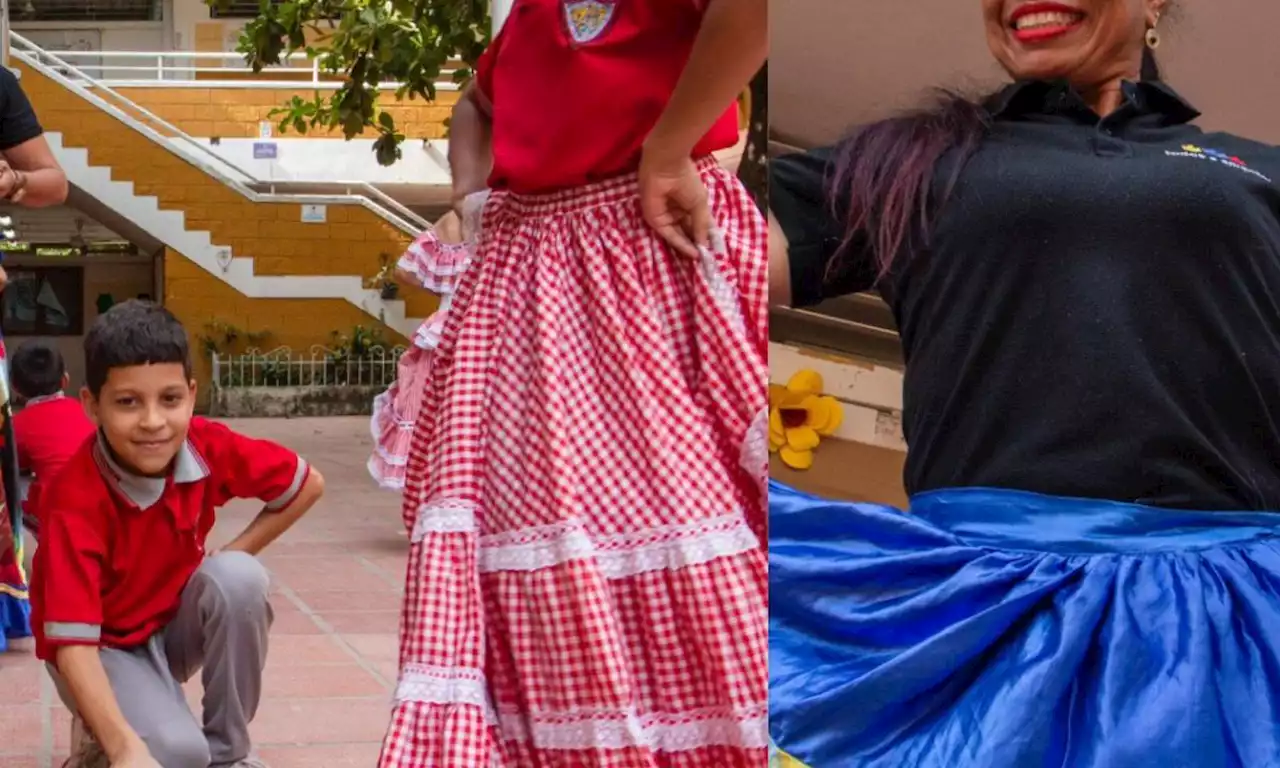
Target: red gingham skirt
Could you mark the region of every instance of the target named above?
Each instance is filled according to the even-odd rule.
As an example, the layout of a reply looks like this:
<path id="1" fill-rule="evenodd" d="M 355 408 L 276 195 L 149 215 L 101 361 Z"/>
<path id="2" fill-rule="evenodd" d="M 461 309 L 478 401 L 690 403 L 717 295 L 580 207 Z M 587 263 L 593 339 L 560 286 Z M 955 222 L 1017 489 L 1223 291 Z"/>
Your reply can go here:
<path id="1" fill-rule="evenodd" d="M 746 192 L 732 175 L 707 160 L 700 163 L 717 228 L 716 246 L 700 262 L 670 253 L 640 218 L 634 176 L 540 197 L 495 193 L 487 204 L 478 256 L 462 279 L 433 366 L 410 456 L 404 515 L 412 540 L 401 629 L 401 668 L 394 711 L 380 760 L 381 768 L 718 768 L 765 766 L 767 758 L 767 592 L 764 483 L 767 459 L 767 229 Z"/>

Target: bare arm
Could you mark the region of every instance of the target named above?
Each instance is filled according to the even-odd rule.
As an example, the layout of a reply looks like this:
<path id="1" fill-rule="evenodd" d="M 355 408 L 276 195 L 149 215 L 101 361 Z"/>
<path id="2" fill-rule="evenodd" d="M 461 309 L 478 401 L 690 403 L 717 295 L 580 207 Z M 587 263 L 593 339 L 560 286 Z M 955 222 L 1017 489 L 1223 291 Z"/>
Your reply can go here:
<path id="1" fill-rule="evenodd" d="M 265 509 L 229 544 L 221 551 L 241 551 L 255 556 L 296 523 L 320 498 L 324 492 L 324 480 L 319 471 L 312 467 L 302 487 L 292 501 L 285 507 L 277 510 Z"/>
<path id="2" fill-rule="evenodd" d="M 12 202 L 34 208 L 51 206 L 65 202 L 68 192 L 68 184 L 65 174 L 54 157 L 44 136 L 39 136 L 3 151 L 5 164 L 0 170 L 0 197 L 9 196 Z"/>
<path id="3" fill-rule="evenodd" d="M 709 0 L 699 32 L 688 60 L 670 101 L 646 142 L 646 154 L 657 153 L 673 159 L 687 158 L 699 140 L 710 128 L 728 105 L 738 97 L 764 63 L 768 53 L 768 0 Z"/>
<path id="4" fill-rule="evenodd" d="M 768 274 L 769 284 L 769 301 L 771 306 L 791 306 L 791 289 L 789 247 L 784 231 L 771 213 L 768 218 L 768 246 L 769 270 Z"/>
<path id="5" fill-rule="evenodd" d="M 79 714 L 104 750 L 113 765 L 138 761 L 136 765 L 147 765 L 140 759 L 148 754 L 145 744 L 128 723 L 121 711 L 101 661 L 99 648 L 95 645 L 67 645 L 59 648 L 56 653 L 56 665 L 59 673 L 65 681 Z"/>
<path id="6" fill-rule="evenodd" d="M 485 189 L 493 165 L 492 148 L 492 109 L 483 93 L 472 83 L 467 86 L 452 111 L 448 156 L 452 178 L 452 196 L 455 210 L 459 208 L 463 199 L 468 195 Z"/>

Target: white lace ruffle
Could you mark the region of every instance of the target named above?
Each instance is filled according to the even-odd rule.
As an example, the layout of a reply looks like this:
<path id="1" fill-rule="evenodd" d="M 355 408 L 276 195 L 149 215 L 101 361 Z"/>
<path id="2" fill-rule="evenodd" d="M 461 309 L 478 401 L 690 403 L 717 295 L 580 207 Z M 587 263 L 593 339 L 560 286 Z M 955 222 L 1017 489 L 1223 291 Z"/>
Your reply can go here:
<path id="1" fill-rule="evenodd" d="M 419 542 L 429 534 L 450 533 L 472 533 L 476 531 L 475 515 L 472 506 L 464 502 L 453 500 L 446 500 L 419 507 L 411 538 L 414 543 Z"/>
<path id="2" fill-rule="evenodd" d="M 658 570 L 674 570 L 749 551 L 759 546 L 758 540 L 738 513 L 681 525 L 674 525 L 625 534 L 592 536 L 573 522 L 480 537 L 479 564 L 481 572 L 538 570 L 574 560 L 595 559 L 606 578 L 617 579 Z"/>
<path id="3" fill-rule="evenodd" d="M 677 713 L 639 713 L 634 710 L 581 709 L 532 712 L 504 711 L 496 714 L 481 670 L 473 668 L 454 668 L 412 664 L 402 670 L 395 694 L 396 703 L 413 702 L 438 705 L 467 705 L 481 708 L 487 722 L 498 725 L 505 740 L 530 742 L 543 749 L 585 750 L 596 749 L 618 749 L 636 746 L 667 752 L 684 751 L 712 746 L 730 746 L 744 748 L 764 748 L 768 745 L 766 704 L 736 709 L 708 708 Z"/>
<path id="4" fill-rule="evenodd" d="M 740 453 L 740 465 L 755 480 L 762 495 L 767 496 L 769 467 L 768 435 L 770 414 L 770 409 L 767 404 L 753 419 L 744 437 Z"/>
<path id="5" fill-rule="evenodd" d="M 382 436 L 381 425 L 387 421 L 394 422 L 397 430 L 401 432 L 411 432 L 416 426 L 415 422 L 397 419 L 391 389 L 374 396 L 370 421 L 371 435 L 373 439 L 373 450 L 380 460 L 389 466 L 404 467 L 408 464 L 408 456 L 393 455 L 381 444 Z"/>
<path id="6" fill-rule="evenodd" d="M 714 302 L 725 319 L 733 325 L 734 329 L 741 336 L 746 336 L 746 328 L 739 297 L 737 289 L 723 275 L 715 254 L 723 254 L 727 248 L 723 232 L 714 228 L 709 234 L 710 248 L 700 248 L 702 273 L 709 286 Z"/>
<path id="7" fill-rule="evenodd" d="M 761 706 L 736 711 L 714 708 L 677 713 L 648 713 L 583 710 L 551 714 L 534 713 L 532 717 L 517 713 L 500 713 L 499 719 L 500 730 L 506 740 L 532 743 L 541 749 L 586 750 L 591 749 L 610 750 L 631 747 L 642 747 L 662 752 L 678 752 L 714 746 L 729 746 L 743 748 L 766 748 L 768 740 L 766 706 Z"/>
<path id="8" fill-rule="evenodd" d="M 409 664 L 402 669 L 395 693 L 395 701 L 399 703 L 408 701 L 444 705 L 472 705 L 482 709 L 488 722 L 497 722 L 488 691 L 483 671 L 475 668 L 455 667 L 441 667 L 418 664 Z"/>
<path id="9" fill-rule="evenodd" d="M 478 537 L 478 565 L 480 572 L 513 571 L 533 571 L 576 560 L 595 559 L 606 578 L 617 579 L 659 570 L 675 570 L 750 551 L 759 547 L 759 541 L 739 513 L 623 534 L 591 536 L 575 521 L 529 528 Z M 431 533 L 470 533 L 476 530 L 474 510 L 465 502 L 452 501 L 424 505 L 419 511 L 411 540 L 416 543 Z"/>

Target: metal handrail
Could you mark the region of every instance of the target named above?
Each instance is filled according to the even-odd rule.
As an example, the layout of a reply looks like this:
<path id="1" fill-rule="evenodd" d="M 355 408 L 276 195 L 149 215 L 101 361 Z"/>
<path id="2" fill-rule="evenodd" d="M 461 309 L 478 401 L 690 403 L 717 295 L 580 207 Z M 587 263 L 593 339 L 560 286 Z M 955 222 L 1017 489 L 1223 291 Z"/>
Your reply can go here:
<path id="1" fill-rule="evenodd" d="M 67 88 L 184 160 L 195 164 L 207 173 L 254 202 L 282 202 L 308 204 L 359 204 L 408 234 L 415 236 L 431 226 L 429 222 L 398 201 L 365 181 L 337 181 L 329 183 L 360 189 L 361 194 L 326 195 L 259 192 L 251 186 L 257 184 L 282 184 L 277 181 L 259 179 L 254 174 L 215 152 L 166 120 L 93 78 L 55 54 L 44 50 L 16 32 L 10 31 L 10 54 Z M 171 134 L 167 136 L 123 109 L 109 102 L 99 94 L 111 96 L 128 110 L 143 117 Z M 195 149 L 194 157 L 178 151 L 172 144 L 173 139 Z M 73 74 L 83 82 L 74 79 L 68 74 Z"/>
<path id="2" fill-rule="evenodd" d="M 275 88 L 307 86 L 334 90 L 342 85 L 340 78 L 326 78 L 319 59 L 297 51 L 285 57 L 286 61 L 302 60 L 309 62 L 306 67 L 274 66 L 260 73 L 247 66 L 200 66 L 195 63 L 202 59 L 229 62 L 243 62 L 243 55 L 234 52 L 214 51 L 145 51 L 59 50 L 55 54 L 64 60 L 75 61 L 79 72 L 93 72 L 98 81 L 119 86 L 125 83 L 130 87 L 212 87 Z M 460 86 L 451 79 L 456 69 L 442 69 L 442 78 L 434 84 L 437 90 L 449 91 L 458 90 Z M 193 74 L 254 75 L 254 79 L 238 80 L 198 80 L 190 78 Z M 142 72 L 154 74 L 154 78 L 139 78 L 103 77 L 106 71 L 123 73 Z M 394 80 L 377 84 L 379 90 L 398 89 L 402 84 Z M 116 64 L 112 60 L 153 60 L 154 64 Z M 308 79 L 271 78 L 270 75 L 307 75 Z M 79 62 L 78 59 L 98 59 L 101 63 Z M 187 60 L 193 64 L 180 64 L 177 60 Z M 184 77 L 166 77 L 177 73 Z"/>

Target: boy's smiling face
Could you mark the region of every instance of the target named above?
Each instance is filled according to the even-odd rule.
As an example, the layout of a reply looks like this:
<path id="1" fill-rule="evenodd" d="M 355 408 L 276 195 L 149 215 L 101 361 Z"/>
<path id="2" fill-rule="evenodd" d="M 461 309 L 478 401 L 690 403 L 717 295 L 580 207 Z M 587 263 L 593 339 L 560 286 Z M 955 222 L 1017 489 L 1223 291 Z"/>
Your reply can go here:
<path id="1" fill-rule="evenodd" d="M 96 398 L 86 387 L 81 394 L 87 411 L 100 427 L 117 460 L 124 469 L 142 476 L 156 477 L 166 474 L 186 438 L 194 409 L 196 382 L 187 378 L 182 363 L 157 363 L 111 368 Z"/>

